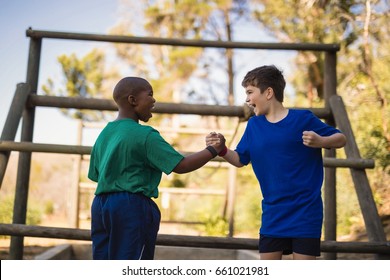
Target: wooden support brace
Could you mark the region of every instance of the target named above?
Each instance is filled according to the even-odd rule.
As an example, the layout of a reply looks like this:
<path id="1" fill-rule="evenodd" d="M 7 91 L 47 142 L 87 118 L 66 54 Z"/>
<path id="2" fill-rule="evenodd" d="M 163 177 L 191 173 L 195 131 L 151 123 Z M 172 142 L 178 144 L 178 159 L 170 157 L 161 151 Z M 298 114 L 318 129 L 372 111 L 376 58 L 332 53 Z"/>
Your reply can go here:
<path id="1" fill-rule="evenodd" d="M 361 169 L 351 168 L 351 173 L 360 206 L 365 223 L 368 237 L 370 241 L 386 241 L 386 236 L 381 222 L 373 196 L 365 170 Z M 347 139 L 347 143 L 345 147 L 345 152 L 348 159 L 353 159 L 360 160 L 361 158 L 358 148 L 348 116 L 348 115 L 341 97 L 339 96 L 332 96 L 329 101 L 332 112 L 336 123 L 338 127 L 345 135 Z"/>
<path id="2" fill-rule="evenodd" d="M 14 140 L 17 132 L 18 128 L 27 100 L 29 94 L 30 88 L 27 83 L 19 83 L 17 86 L 11 105 L 1 136 L 0 141 L 9 140 Z M 0 188 L 2 184 L 9 158 L 10 152 L 5 150 L 0 153 Z"/>

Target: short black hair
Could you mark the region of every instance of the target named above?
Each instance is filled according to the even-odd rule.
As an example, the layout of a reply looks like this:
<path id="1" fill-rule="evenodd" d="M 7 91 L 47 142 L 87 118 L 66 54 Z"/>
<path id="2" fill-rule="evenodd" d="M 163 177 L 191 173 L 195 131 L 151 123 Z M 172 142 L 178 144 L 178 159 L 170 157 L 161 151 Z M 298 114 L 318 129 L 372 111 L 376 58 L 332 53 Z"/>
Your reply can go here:
<path id="1" fill-rule="evenodd" d="M 132 95 L 137 96 L 140 92 L 152 90 L 152 88 L 149 82 L 145 79 L 138 77 L 125 77 L 120 80 L 115 87 L 113 92 L 113 96 L 114 100 L 118 103 L 122 99 L 127 99 L 128 95 Z"/>

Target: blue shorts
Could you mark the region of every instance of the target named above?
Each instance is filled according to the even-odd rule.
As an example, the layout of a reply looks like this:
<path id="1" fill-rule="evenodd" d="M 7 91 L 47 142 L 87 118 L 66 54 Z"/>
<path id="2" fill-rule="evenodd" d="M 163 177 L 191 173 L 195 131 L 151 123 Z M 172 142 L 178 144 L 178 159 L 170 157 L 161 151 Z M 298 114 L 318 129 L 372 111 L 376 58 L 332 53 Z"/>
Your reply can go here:
<path id="1" fill-rule="evenodd" d="M 135 259 L 149 260 L 154 258 L 155 246 L 160 223 L 161 216 L 158 207 L 153 200 L 141 194 L 136 194 L 125 192 L 107 193 L 106 194 L 96 195 L 93 201 L 91 209 L 91 229 L 92 249 L 93 259 L 128 260 L 137 260 Z"/>
<path id="2" fill-rule="evenodd" d="M 314 256 L 320 256 L 320 238 L 277 238 L 265 236 L 260 234 L 259 245 L 259 253 L 266 253 L 282 251 L 284 255 L 288 255 L 294 252 L 300 254 Z"/>

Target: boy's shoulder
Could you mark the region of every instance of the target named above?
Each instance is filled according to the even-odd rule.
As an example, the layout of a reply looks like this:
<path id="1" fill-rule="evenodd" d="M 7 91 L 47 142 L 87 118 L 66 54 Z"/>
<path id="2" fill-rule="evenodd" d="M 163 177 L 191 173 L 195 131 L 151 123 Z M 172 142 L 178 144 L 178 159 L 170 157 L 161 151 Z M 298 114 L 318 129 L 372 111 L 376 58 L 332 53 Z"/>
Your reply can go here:
<path id="1" fill-rule="evenodd" d="M 140 136 L 149 134 L 153 132 L 158 132 L 157 130 L 152 127 L 148 125 L 144 125 L 131 120 L 126 119 L 124 120 L 110 122 L 106 125 L 102 132 L 102 133 L 107 134 L 136 134 Z"/>
<path id="2" fill-rule="evenodd" d="M 299 118 L 310 118 L 314 116 L 314 114 L 311 110 L 302 108 L 296 108 L 292 109 L 289 109 L 289 113 L 290 117 Z"/>
<path id="3" fill-rule="evenodd" d="M 293 109 L 289 109 L 290 112 L 294 114 L 301 115 L 309 115 L 313 114 L 311 110 L 303 108 L 295 108 Z"/>

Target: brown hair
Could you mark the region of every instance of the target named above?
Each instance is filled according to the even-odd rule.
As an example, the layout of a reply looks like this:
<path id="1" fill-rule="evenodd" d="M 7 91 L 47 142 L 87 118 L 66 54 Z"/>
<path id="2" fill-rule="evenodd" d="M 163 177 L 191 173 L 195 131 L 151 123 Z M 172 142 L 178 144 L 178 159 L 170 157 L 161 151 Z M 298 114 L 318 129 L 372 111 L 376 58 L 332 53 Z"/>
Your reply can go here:
<path id="1" fill-rule="evenodd" d="M 271 87 L 275 94 L 276 99 L 280 102 L 283 102 L 284 96 L 284 91 L 286 84 L 284 77 L 282 73 L 276 66 L 272 65 L 266 65 L 264 66 L 258 67 L 248 72 L 244 78 L 241 84 L 244 88 L 251 85 L 259 88 L 261 92 L 264 92 L 267 88 Z"/>

